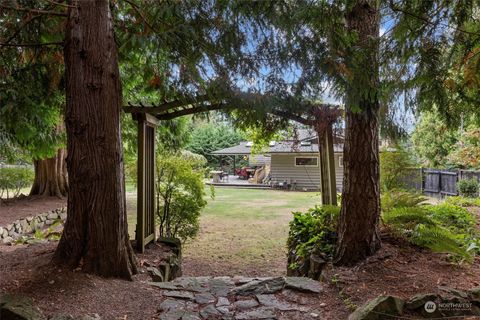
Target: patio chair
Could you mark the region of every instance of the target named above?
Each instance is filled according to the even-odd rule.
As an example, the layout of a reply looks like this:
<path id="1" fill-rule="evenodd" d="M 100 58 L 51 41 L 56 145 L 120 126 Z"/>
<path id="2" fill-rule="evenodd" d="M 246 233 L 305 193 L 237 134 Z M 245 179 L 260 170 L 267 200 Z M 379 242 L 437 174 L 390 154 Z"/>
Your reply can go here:
<path id="1" fill-rule="evenodd" d="M 222 182 L 223 181 L 227 181 L 228 183 L 229 179 L 229 175 L 228 172 L 224 171 L 223 171 L 221 175 Z"/>

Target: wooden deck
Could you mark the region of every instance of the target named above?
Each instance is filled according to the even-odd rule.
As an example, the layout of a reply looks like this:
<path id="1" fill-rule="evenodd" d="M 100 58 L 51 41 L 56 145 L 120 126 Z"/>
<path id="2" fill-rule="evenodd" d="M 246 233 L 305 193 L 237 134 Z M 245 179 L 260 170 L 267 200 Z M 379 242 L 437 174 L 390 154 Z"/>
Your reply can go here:
<path id="1" fill-rule="evenodd" d="M 228 179 L 229 180 L 225 179 L 217 183 L 215 183 L 210 179 L 206 180 L 205 184 L 209 185 L 213 185 L 217 187 L 232 187 L 239 188 L 260 189 L 271 189 L 270 185 L 264 184 L 257 184 L 251 183 L 247 180 L 237 178 L 239 176 L 229 175 Z"/>

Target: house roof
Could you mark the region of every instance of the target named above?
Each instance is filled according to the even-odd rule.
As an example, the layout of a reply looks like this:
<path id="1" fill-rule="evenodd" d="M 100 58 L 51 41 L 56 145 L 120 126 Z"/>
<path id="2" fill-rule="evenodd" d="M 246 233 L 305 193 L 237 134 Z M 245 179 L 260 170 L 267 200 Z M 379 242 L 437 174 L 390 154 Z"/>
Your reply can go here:
<path id="1" fill-rule="evenodd" d="M 297 153 L 319 153 L 318 144 L 312 143 L 307 145 L 303 144 L 299 141 L 281 141 L 275 143 L 275 145 L 267 147 L 262 153 L 267 154 L 274 154 Z M 211 152 L 212 155 L 248 155 L 252 153 L 252 148 L 246 144 L 249 142 L 244 141 L 238 145 L 231 147 L 218 150 Z M 334 144 L 334 152 L 339 153 L 343 153 L 343 144 Z"/>

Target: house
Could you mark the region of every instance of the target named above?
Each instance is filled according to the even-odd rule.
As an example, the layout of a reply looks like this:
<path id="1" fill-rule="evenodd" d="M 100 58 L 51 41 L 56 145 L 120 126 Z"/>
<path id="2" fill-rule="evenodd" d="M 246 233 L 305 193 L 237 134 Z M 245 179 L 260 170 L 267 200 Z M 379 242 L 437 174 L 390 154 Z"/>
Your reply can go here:
<path id="1" fill-rule="evenodd" d="M 214 151 L 212 154 L 222 156 L 248 156 L 249 166 L 263 166 L 269 169 L 269 179 L 268 183 L 273 186 L 278 185 L 288 185 L 296 189 L 303 190 L 320 190 L 320 169 L 319 148 L 316 133 L 312 130 L 304 129 L 300 129 L 295 136 L 289 136 L 281 141 L 271 141 L 268 147 L 259 154 L 252 154 L 252 148 L 253 144 L 250 142 L 242 142 L 238 145 L 232 147 Z M 334 146 L 335 171 L 337 191 L 342 191 L 343 171 L 343 140 L 337 136 Z"/>

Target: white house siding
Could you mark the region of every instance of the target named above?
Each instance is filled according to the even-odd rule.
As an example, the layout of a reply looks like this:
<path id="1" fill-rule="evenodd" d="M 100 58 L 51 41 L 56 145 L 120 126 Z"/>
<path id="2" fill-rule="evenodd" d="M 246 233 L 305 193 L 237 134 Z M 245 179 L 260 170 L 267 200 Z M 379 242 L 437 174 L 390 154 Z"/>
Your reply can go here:
<path id="1" fill-rule="evenodd" d="M 340 157 L 344 156 L 343 155 L 339 153 L 335 153 L 335 165 L 336 181 L 337 191 L 340 192 L 342 191 L 343 187 L 343 172 L 344 172 L 343 168 L 343 164 L 340 163 Z"/>
<path id="2" fill-rule="evenodd" d="M 319 156 L 311 153 L 309 154 L 271 154 L 271 169 L 270 173 L 272 182 L 279 182 L 296 183 L 297 189 L 301 189 L 318 190 L 320 185 L 320 166 L 313 167 L 305 166 L 295 166 L 295 157 L 304 156 L 308 157 L 313 156 Z"/>
<path id="3" fill-rule="evenodd" d="M 320 182 L 320 167 L 295 166 L 295 157 L 312 157 L 310 156 L 319 157 L 315 154 L 310 153 L 308 154 L 271 154 L 271 178 L 272 182 L 283 182 L 292 183 L 296 182 L 297 189 L 319 190 Z M 343 176 L 343 167 L 340 167 L 339 159 L 343 155 L 335 153 L 335 167 L 337 191 L 342 192 Z"/>

